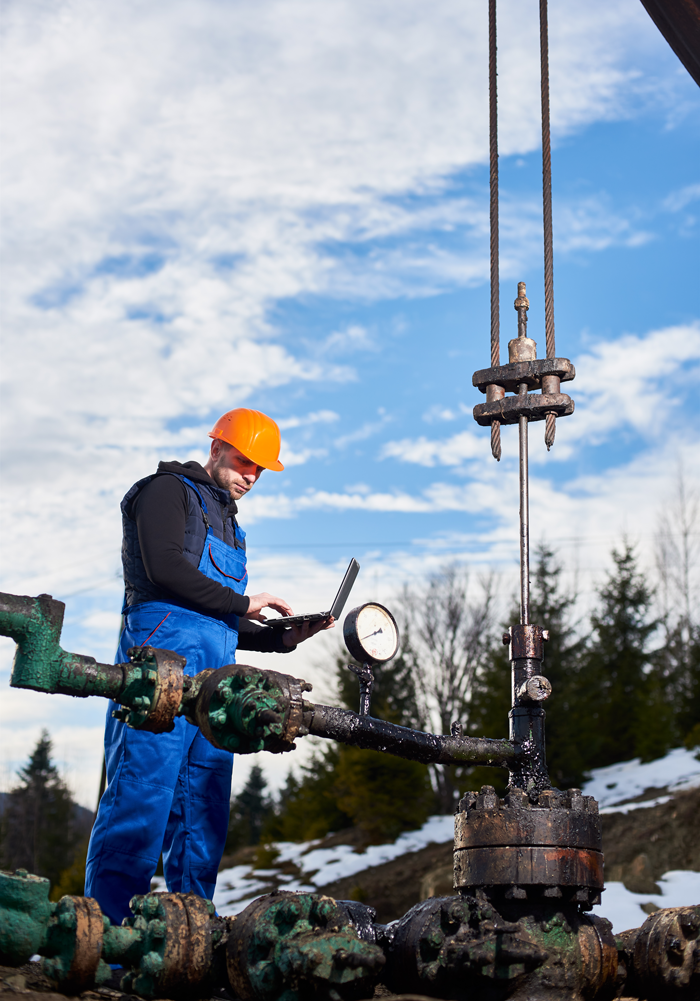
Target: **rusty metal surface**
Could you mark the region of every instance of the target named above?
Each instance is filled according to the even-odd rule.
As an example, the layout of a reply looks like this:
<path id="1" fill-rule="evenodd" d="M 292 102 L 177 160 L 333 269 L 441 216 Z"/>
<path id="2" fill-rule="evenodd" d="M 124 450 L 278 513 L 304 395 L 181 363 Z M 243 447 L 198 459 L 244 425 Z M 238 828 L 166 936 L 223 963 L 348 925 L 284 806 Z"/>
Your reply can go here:
<path id="1" fill-rule="evenodd" d="M 509 997 L 521 1001 L 582 1001 L 596 997 L 599 1001 L 614 996 L 617 974 L 617 953 L 609 924 L 603 920 L 592 922 L 574 906 L 546 900 L 531 904 L 524 911 L 517 901 L 501 901 L 498 906 L 484 896 L 466 896 L 458 898 L 433 898 L 417 905 L 394 926 L 393 940 L 387 945 L 387 966 L 382 978 L 390 990 L 464 1001 L 492 1001 Z"/>
<path id="2" fill-rule="evenodd" d="M 480 887 L 511 888 L 516 896 L 526 900 L 528 888 L 537 887 L 552 896 L 564 894 L 568 899 L 574 898 L 585 906 L 593 905 L 603 887 L 602 829 L 596 801 L 591 797 L 585 797 L 575 788 L 564 793 L 550 789 L 534 793 L 512 787 L 502 800 L 491 786 L 483 786 L 479 794 L 467 793 L 462 799 L 455 821 L 454 862 L 454 886 L 465 891 Z"/>
<path id="3" fill-rule="evenodd" d="M 572 381 L 575 377 L 575 366 L 566 358 L 545 358 L 529 361 L 519 362 L 477 371 L 473 374 L 472 384 L 482 392 L 486 392 L 486 387 L 490 384 L 494 383 L 502 387 L 508 392 L 517 392 L 519 385 L 525 381 L 530 389 L 535 389 L 540 387 L 544 378 L 554 376 L 558 377 L 561 382 Z"/>
<path id="4" fill-rule="evenodd" d="M 239 664 L 232 664 L 216 670 L 208 670 L 194 677 L 190 686 L 183 694 L 183 714 L 202 730 L 203 735 L 216 747 L 239 753 L 249 753 L 264 749 L 273 753 L 293 750 L 295 737 L 302 733 L 303 715 L 303 693 L 312 688 L 308 683 L 280 673 Z"/>
<path id="5" fill-rule="evenodd" d="M 227 927 L 224 919 L 216 917 L 212 902 L 192 894 L 151 893 L 133 898 L 130 905 L 135 917 L 127 919 L 128 928 L 138 933 L 138 939 L 124 941 L 125 951 L 120 957 L 122 964 L 130 969 L 122 981 L 122 990 L 148 998 L 182 998 L 209 997 L 215 985 L 213 962 L 216 948 L 225 944 Z M 125 932 L 124 927 L 115 932 Z"/>
<path id="6" fill-rule="evenodd" d="M 523 336 L 511 340 L 508 345 L 509 355 L 509 364 L 515 364 L 527 363 L 536 360 L 536 342 L 530 337 Z"/>
<path id="7" fill-rule="evenodd" d="M 598 852 L 602 852 L 602 830 L 599 815 L 564 809 L 549 809 L 533 808 L 526 810 L 512 810 L 504 809 L 472 812 L 469 816 L 462 812 L 455 815 L 455 850 L 492 846 L 519 846 L 523 845 L 560 846 L 589 849 Z"/>
<path id="8" fill-rule="evenodd" d="M 347 912 L 327 896 L 279 891 L 260 898 L 251 904 L 231 922 L 227 951 L 227 968 L 230 985 L 236 996 L 244 1001 L 276 1001 L 281 998 L 290 1001 L 315 998 L 319 1001 L 351 1001 L 372 996 L 375 984 L 385 961 L 383 951 L 373 942 L 361 939 Z"/>
<path id="9" fill-rule="evenodd" d="M 157 674 L 154 693 L 146 718 L 140 729 L 155 733 L 171 732 L 174 728 L 174 719 L 180 707 L 182 698 L 184 669 L 187 659 L 172 651 L 148 647 L 138 648 L 144 661 L 153 660 Z"/>
<path id="10" fill-rule="evenodd" d="M 663 909 L 650 915 L 636 934 L 634 942 L 631 983 L 639 994 L 650 1001 L 665 1001 L 672 998 L 681 1001 L 696 1001 L 700 996 L 700 906 Z"/>
<path id="11" fill-rule="evenodd" d="M 509 632 L 503 637 L 509 636 L 510 643 L 509 656 L 511 660 L 528 658 L 542 661 L 544 657 L 544 643 L 549 637 L 549 631 L 538 625 L 528 624 L 518 624 L 510 627 Z"/>
<path id="12" fill-rule="evenodd" d="M 480 847 L 454 851 L 454 878 L 456 887 L 501 886 L 587 887 L 599 890 L 603 889 L 603 856 L 601 852 L 581 848 L 528 846 L 521 843 L 515 850 L 511 847 Z"/>
<path id="13" fill-rule="evenodd" d="M 599 916 L 587 914 L 583 916 L 578 932 L 578 946 L 581 954 L 583 978 L 589 986 L 590 994 L 602 1000 L 602 996 L 611 996 L 620 979 L 618 952 L 610 921 Z"/>
<path id="14" fill-rule="evenodd" d="M 95 986 L 98 979 L 106 979 L 108 972 L 105 964 L 101 962 L 104 928 L 103 916 L 97 901 L 91 898 L 71 896 L 64 896 L 57 904 L 48 926 L 47 942 L 43 949 L 42 971 L 64 994 L 79 993 Z M 103 975 L 99 978 L 98 971 Z"/>
<path id="15" fill-rule="evenodd" d="M 527 394 L 523 396 L 511 396 L 495 402 L 476 405 L 473 409 L 473 417 L 480 426 L 489 426 L 493 420 L 498 420 L 502 424 L 517 424 L 521 416 L 525 417 L 531 422 L 543 421 L 550 412 L 560 416 L 567 416 L 572 414 L 575 408 L 573 400 L 567 394 Z"/>

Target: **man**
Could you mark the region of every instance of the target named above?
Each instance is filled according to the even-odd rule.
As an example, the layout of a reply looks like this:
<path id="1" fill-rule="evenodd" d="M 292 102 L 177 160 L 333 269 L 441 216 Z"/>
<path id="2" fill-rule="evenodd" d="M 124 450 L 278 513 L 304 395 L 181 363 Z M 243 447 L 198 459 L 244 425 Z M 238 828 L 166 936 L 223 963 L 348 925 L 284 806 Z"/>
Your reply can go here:
<path id="1" fill-rule="evenodd" d="M 287 616 L 294 613 L 286 600 L 266 593 L 244 596 L 247 579 L 245 534 L 237 524 L 237 502 L 254 486 L 264 469 L 281 471 L 279 429 L 271 417 L 240 407 L 223 415 L 209 435 L 213 439 L 207 464 L 161 462 L 156 473 L 136 482 L 123 499 L 124 626 L 115 662 L 126 662 L 130 647 L 149 645 L 176 651 L 187 658 L 186 674 L 233 663 L 237 648 L 284 654 L 322 629 L 331 628 L 334 620 L 277 631 L 253 621 L 265 622 L 262 610 L 268 606 Z M 86 874 L 86 895 L 94 897 L 112 922 L 121 923 L 132 895 L 147 893 L 161 853 L 169 892 L 193 892 L 211 899 L 228 829 L 232 755 L 211 746 L 198 729 L 179 717 L 172 733 L 159 735 L 133 730 L 112 717 L 113 702 L 107 713 L 105 755 L 108 784 L 100 803 L 89 846 Z"/>

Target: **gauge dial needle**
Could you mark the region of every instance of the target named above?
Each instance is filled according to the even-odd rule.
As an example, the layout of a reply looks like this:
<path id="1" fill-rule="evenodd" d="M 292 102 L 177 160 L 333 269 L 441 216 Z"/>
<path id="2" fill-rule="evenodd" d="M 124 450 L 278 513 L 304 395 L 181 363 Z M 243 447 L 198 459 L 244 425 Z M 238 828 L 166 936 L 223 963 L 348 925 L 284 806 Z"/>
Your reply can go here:
<path id="1" fill-rule="evenodd" d="M 365 636 L 360 637 L 361 640 L 365 640 L 375 635 L 383 633 L 383 629 L 380 627 L 373 632 L 365 635 Z"/>

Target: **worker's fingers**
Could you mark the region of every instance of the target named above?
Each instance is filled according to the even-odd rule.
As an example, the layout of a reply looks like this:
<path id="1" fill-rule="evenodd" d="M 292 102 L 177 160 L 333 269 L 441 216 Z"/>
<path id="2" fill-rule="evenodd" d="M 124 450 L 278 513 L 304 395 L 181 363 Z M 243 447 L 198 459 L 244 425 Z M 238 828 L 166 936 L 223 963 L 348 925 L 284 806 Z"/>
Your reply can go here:
<path id="1" fill-rule="evenodd" d="M 300 625 L 292 627 L 285 631 L 283 642 L 286 646 L 290 647 L 295 646 L 311 637 L 319 632 L 334 627 L 335 621 L 332 616 L 328 618 L 315 623 L 306 622 Z"/>
<path id="2" fill-rule="evenodd" d="M 284 615 L 293 615 L 293 610 L 289 604 L 283 599 L 267 592 L 263 592 L 249 597 L 249 607 L 245 617 L 258 617 L 254 614 L 259 612 L 266 607 L 270 607 Z"/>

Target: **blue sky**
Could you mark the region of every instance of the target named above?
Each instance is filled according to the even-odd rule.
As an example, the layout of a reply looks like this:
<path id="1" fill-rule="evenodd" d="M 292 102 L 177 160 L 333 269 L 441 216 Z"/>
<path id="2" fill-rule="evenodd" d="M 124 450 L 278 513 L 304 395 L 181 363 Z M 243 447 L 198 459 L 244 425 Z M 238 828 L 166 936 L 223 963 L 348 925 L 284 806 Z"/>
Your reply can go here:
<path id="1" fill-rule="evenodd" d="M 240 508 L 250 545 L 251 587 L 279 592 L 301 610 L 325 604 L 351 555 L 363 565 L 354 597 L 394 602 L 404 581 L 419 582 L 450 558 L 496 573 L 504 606 L 514 587 L 517 569 L 516 432 L 505 429 L 502 463 L 490 459 L 488 433 L 473 422 L 472 372 L 489 364 L 486 6 L 484 0 L 391 3 L 387 0 L 323 0 L 86 3 L 8 3 L 4 29 L 3 306 L 2 500 L 6 527 L 0 587 L 18 593 L 50 592 L 67 602 L 64 647 L 111 660 L 119 623 L 119 499 L 161 459 L 203 458 L 208 428 L 223 410 L 245 404 L 270 412 L 283 427 L 285 473 L 266 474 Z M 699 486 L 697 377 L 699 365 L 700 93 L 636 0 L 553 0 L 550 6 L 557 349 L 576 364 L 575 415 L 559 422 L 555 448 L 546 454 L 542 424 L 532 428 L 532 538 L 552 541 L 584 594 L 593 595 L 624 532 L 637 543 L 643 564 L 651 567 L 656 520 L 673 498 L 679 463 L 690 486 Z M 528 282 L 531 336 L 543 347 L 537 4 L 506 0 L 499 6 L 502 217 L 502 358 L 517 327 L 512 303 L 519 279 Z M 102 704 L 8 690 L 12 643 L 2 641 L 0 783 L 5 789 L 44 725 L 53 732 L 58 757 L 82 803 L 93 803 L 99 777 Z M 319 641 L 285 659 L 284 668 L 324 686 L 324 647 Z M 274 782 L 289 762 L 266 759 Z"/>

